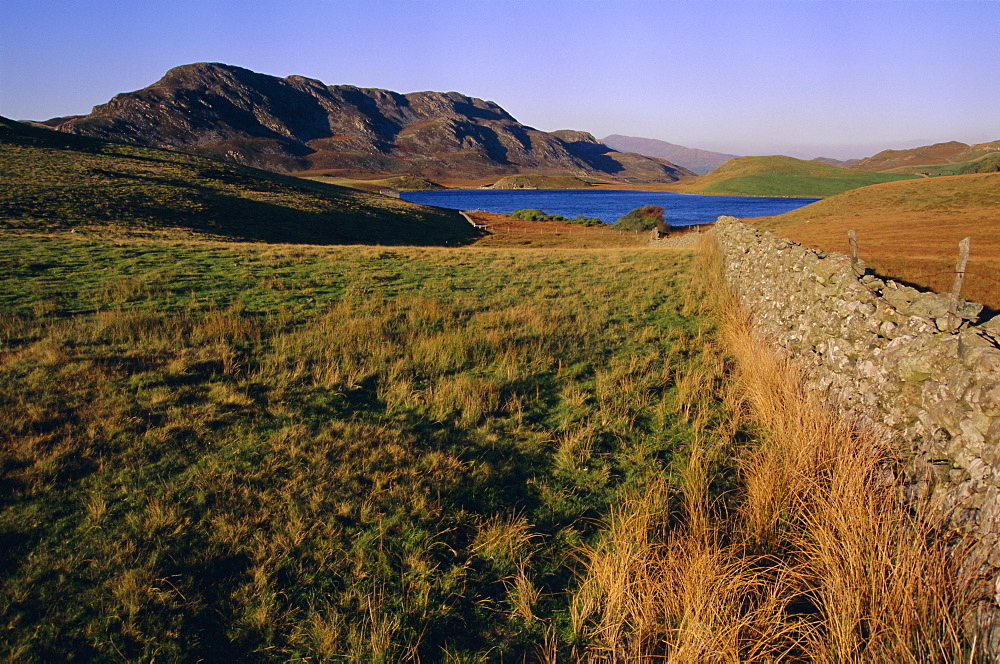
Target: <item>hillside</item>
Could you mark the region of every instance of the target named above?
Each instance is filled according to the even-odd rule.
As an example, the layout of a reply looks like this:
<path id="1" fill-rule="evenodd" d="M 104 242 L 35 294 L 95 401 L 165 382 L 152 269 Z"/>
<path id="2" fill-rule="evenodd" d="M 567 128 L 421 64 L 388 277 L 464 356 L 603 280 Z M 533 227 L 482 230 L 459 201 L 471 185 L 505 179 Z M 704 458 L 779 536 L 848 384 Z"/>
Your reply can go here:
<path id="1" fill-rule="evenodd" d="M 817 157 L 811 160 L 834 166 L 845 167 L 849 167 L 857 163 L 860 160 L 856 159 L 841 160 L 833 158 L 823 157 Z"/>
<path id="2" fill-rule="evenodd" d="M 199 63 L 174 67 L 156 83 L 141 90 L 119 94 L 86 116 L 50 119 L 46 124 L 65 132 L 187 151 L 278 172 L 334 170 L 342 177 L 407 174 L 436 179 L 443 176 L 473 178 L 530 172 L 583 176 L 601 176 L 623 181 L 671 182 L 690 174 L 668 162 L 640 155 L 620 156 L 588 134 L 574 132 L 568 143 L 556 135 L 522 125 L 497 104 L 452 92 L 419 92 L 407 94 L 343 85 L 328 86 L 319 81 L 296 75 L 280 78 L 225 64 Z"/>
<path id="3" fill-rule="evenodd" d="M 759 156 L 755 157 L 739 157 L 728 162 L 706 175 L 672 185 L 670 190 L 688 193 L 732 195 L 823 197 L 834 195 L 850 189 L 888 181 L 912 178 L 917 176 L 876 173 L 838 167 L 815 161 L 807 161 L 785 156 Z"/>
<path id="4" fill-rule="evenodd" d="M 856 230 L 861 258 L 880 273 L 940 291 L 949 292 L 952 283 L 958 243 L 963 237 L 971 236 L 971 256 L 962 296 L 1000 310 L 1000 172 L 894 182 L 852 190 L 779 216 L 757 220 L 758 224 L 780 235 L 815 248 L 847 253 L 847 231 Z"/>
<path id="5" fill-rule="evenodd" d="M 1000 151 L 1000 141 L 971 145 L 955 141 L 903 150 L 886 150 L 853 164 L 852 168 L 874 171 L 923 172 L 925 167 L 972 162 L 985 157 L 997 155 Z M 954 172 L 946 172 L 942 174 L 958 174 Z M 930 175 L 937 175 L 942 173 L 926 173 Z"/>
<path id="6" fill-rule="evenodd" d="M 184 230 L 232 239 L 273 242 L 327 244 L 452 244 L 470 241 L 474 236 L 468 223 L 456 212 L 409 203 L 401 200 L 280 175 L 187 154 L 65 134 L 0 118 L 0 228 L 48 230 L 53 229 Z"/>
<path id="7" fill-rule="evenodd" d="M 720 166 L 737 155 L 716 152 L 685 147 L 661 140 L 613 134 L 601 139 L 604 144 L 616 150 L 636 153 L 668 160 L 673 163 L 687 168 L 697 175 L 703 175 Z"/>
<path id="8" fill-rule="evenodd" d="M 506 176 L 498 180 L 492 185 L 492 189 L 578 189 L 590 186 L 589 182 L 573 176 L 550 176 L 530 174 Z"/>
<path id="9" fill-rule="evenodd" d="M 392 190 L 408 192 L 415 191 L 430 191 L 447 189 L 442 185 L 426 179 L 413 176 L 397 176 L 371 180 L 345 178 L 327 175 L 321 172 L 314 172 L 296 173 L 296 177 L 377 193 L 381 193 L 386 190 Z"/>

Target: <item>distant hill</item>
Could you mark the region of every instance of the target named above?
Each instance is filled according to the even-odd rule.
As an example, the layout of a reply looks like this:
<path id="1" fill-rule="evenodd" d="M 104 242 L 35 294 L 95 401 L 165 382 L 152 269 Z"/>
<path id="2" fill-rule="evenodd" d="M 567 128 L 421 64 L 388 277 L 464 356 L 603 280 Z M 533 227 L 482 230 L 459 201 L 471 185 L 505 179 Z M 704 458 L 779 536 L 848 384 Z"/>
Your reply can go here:
<path id="1" fill-rule="evenodd" d="M 811 160 L 834 166 L 843 167 L 850 167 L 857 163 L 860 159 L 839 160 L 834 158 L 818 157 Z"/>
<path id="2" fill-rule="evenodd" d="M 611 135 L 601 139 L 603 143 L 616 150 L 627 152 L 632 152 L 668 160 L 673 163 L 687 168 L 696 174 L 703 175 L 720 166 L 737 155 L 728 154 L 690 148 L 655 139 L 617 135 Z"/>
<path id="3" fill-rule="evenodd" d="M 197 63 L 173 68 L 158 82 L 141 90 L 119 94 L 85 116 L 53 119 L 44 123 L 61 131 L 151 146 L 183 150 L 277 172 L 332 170 L 345 177 L 406 174 L 435 179 L 445 176 L 475 179 L 527 172 L 579 176 L 599 176 L 620 182 L 673 182 L 689 172 L 663 160 L 637 155 L 622 155 L 577 131 L 570 140 L 520 124 L 499 105 L 453 92 L 420 92 L 407 94 L 343 85 L 328 86 L 319 81 L 296 75 L 280 78 L 220 63 Z"/>
<path id="4" fill-rule="evenodd" d="M 187 154 L 62 133 L 0 118 L 0 229 L 58 230 L 63 229 L 109 229 L 125 231 L 187 231 L 238 240 L 288 243 L 428 245 L 458 244 L 472 240 L 477 233 L 457 212 L 414 204 L 393 198 L 300 179 Z"/>
<path id="5" fill-rule="evenodd" d="M 886 150 L 853 164 L 853 168 L 875 171 L 894 171 L 901 172 L 900 169 L 907 169 L 911 172 L 920 171 L 922 167 L 965 163 L 1000 154 L 1000 141 L 971 145 L 955 141 L 903 150 Z M 931 175 L 939 174 L 927 172 Z"/>
<path id="6" fill-rule="evenodd" d="M 816 161 L 808 161 L 786 156 L 761 156 L 757 157 L 741 157 L 733 159 L 708 174 L 671 185 L 671 190 L 689 193 L 737 195 L 822 197 L 831 196 L 847 190 L 883 182 L 913 178 L 918 176 L 870 172 L 833 166 Z"/>
<path id="7" fill-rule="evenodd" d="M 959 240 L 971 236 L 971 256 L 962 296 L 1000 310 L 1000 282 L 995 278 L 1000 272 L 1000 172 L 898 181 L 851 190 L 779 216 L 756 220 L 757 225 L 772 230 L 779 235 L 818 249 L 848 253 L 847 231 L 856 230 L 861 258 L 881 274 L 944 292 L 951 288 Z"/>
<path id="8" fill-rule="evenodd" d="M 492 185 L 492 189 L 578 189 L 590 186 L 588 182 L 579 178 L 571 176 L 555 176 L 523 174 L 502 177 Z"/>

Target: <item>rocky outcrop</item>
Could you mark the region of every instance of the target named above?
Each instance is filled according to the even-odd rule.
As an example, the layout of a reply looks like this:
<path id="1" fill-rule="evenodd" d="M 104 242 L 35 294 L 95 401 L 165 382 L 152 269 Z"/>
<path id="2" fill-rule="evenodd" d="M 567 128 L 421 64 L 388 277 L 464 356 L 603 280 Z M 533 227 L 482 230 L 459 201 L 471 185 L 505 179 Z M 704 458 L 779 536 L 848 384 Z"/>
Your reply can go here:
<path id="1" fill-rule="evenodd" d="M 451 176 L 475 178 L 524 172 L 602 177 L 623 181 L 672 182 L 691 173 L 660 159 L 617 153 L 595 141 L 571 141 L 522 125 L 497 104 L 456 93 L 422 92 L 408 94 L 343 85 L 328 86 L 317 80 L 299 76 L 279 78 L 224 64 L 200 63 L 173 68 L 158 82 L 141 90 L 119 94 L 85 116 L 49 120 L 46 124 L 62 131 L 158 147 L 175 148 L 274 171 L 333 170 L 362 173 L 411 174 L 429 177 Z"/>
<path id="2" fill-rule="evenodd" d="M 1000 656 L 1000 346 L 1000 319 L 980 322 L 981 305 L 962 301 L 953 308 L 949 296 L 922 292 L 870 274 L 846 256 L 815 251 L 724 216 L 715 225 L 715 236 L 723 254 L 726 280 L 753 319 L 760 333 L 797 359 L 806 370 L 810 387 L 823 393 L 839 409 L 861 415 L 894 435 L 905 474 L 905 493 L 913 505 L 939 517 L 943 536 L 954 542 L 961 572 L 974 580 L 973 588 L 978 602 L 975 615 L 966 616 L 970 628 L 994 657 Z"/>

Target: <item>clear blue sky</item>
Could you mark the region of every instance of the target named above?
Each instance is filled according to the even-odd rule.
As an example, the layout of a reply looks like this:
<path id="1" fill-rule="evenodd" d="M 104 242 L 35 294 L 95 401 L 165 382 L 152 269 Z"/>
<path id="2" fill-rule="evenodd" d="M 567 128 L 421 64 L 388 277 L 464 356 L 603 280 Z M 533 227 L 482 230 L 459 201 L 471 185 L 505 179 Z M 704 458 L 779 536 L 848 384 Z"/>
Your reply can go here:
<path id="1" fill-rule="evenodd" d="M 0 0 L 0 115 L 24 120 L 83 113 L 117 93 L 150 85 L 174 65 L 214 60 L 280 76 L 300 74 L 331 83 L 386 88 L 400 92 L 454 90 L 498 102 L 520 121 L 544 130 L 581 129 L 601 137 L 613 133 L 656 138 L 692 147 L 744 154 L 850 157 L 867 156 L 879 150 L 953 140 L 972 143 L 1000 139 L 1000 0 L 842 0 L 748 0 L 732 2 L 689 0 L 287 0 L 283 2 L 191 0 Z"/>

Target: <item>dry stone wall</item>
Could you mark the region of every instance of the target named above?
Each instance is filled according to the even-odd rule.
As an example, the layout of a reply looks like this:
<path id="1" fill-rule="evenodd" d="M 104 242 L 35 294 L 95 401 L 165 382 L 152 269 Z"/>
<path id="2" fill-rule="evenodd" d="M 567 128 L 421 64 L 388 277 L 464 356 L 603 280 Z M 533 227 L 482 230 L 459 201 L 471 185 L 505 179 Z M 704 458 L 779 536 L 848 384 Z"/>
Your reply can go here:
<path id="1" fill-rule="evenodd" d="M 1000 317 L 982 323 L 980 305 L 962 301 L 953 315 L 950 296 L 919 291 L 865 272 L 863 264 L 853 267 L 848 256 L 813 250 L 742 223 L 731 217 L 721 217 L 714 227 L 716 241 L 723 254 L 726 280 L 762 335 L 797 359 L 806 371 L 810 388 L 821 391 L 829 402 L 843 411 L 858 414 L 887 429 L 898 443 L 907 498 L 941 519 L 941 534 L 952 542 L 963 573 L 974 577 L 978 602 L 974 615 L 967 617 L 968 627 L 978 632 L 978 643 L 1000 658 L 1000 344 Z"/>
<path id="2" fill-rule="evenodd" d="M 651 230 L 648 242 L 649 247 L 692 248 L 697 246 L 705 232 L 711 229 L 711 224 L 704 224 L 703 228 L 693 227 L 685 227 L 691 230 L 663 235 L 656 229 Z"/>

